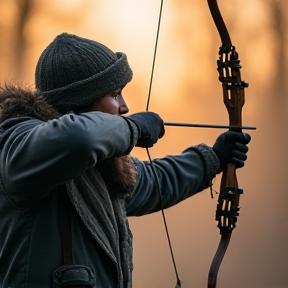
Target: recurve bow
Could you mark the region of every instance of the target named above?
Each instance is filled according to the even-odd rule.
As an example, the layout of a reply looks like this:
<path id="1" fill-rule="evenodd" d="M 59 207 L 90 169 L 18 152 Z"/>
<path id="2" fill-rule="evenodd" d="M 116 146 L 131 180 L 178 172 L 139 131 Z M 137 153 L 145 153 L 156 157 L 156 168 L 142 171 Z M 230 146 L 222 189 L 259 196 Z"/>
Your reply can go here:
<path id="1" fill-rule="evenodd" d="M 229 126 L 242 127 L 242 108 L 244 104 L 244 88 L 248 87 L 247 83 L 241 80 L 241 76 L 240 71 L 241 67 L 237 52 L 232 44 L 229 34 L 221 14 L 216 0 L 207 0 L 211 14 L 220 36 L 222 44 L 219 50 L 219 58 L 217 61 L 217 68 L 219 75 L 219 80 L 222 84 L 223 95 L 223 99 L 229 115 Z M 208 288 L 215 288 L 216 286 L 218 271 L 227 248 L 229 244 L 232 232 L 236 225 L 237 217 L 239 214 L 239 200 L 240 196 L 243 192 L 243 190 L 238 188 L 238 184 L 236 172 L 236 166 L 233 164 L 228 164 L 224 170 L 222 175 L 218 200 L 216 211 L 216 221 L 218 221 L 218 227 L 220 230 L 221 237 L 219 245 L 210 267 L 208 278 Z M 229 128 L 230 131 L 242 132 L 241 128 Z"/>
<path id="2" fill-rule="evenodd" d="M 244 88 L 248 87 L 248 83 L 242 81 L 240 72 L 241 66 L 238 58 L 238 54 L 233 46 L 227 29 L 217 4 L 217 0 L 207 0 L 211 14 L 220 36 L 222 44 L 219 50 L 219 58 L 217 62 L 217 68 L 219 75 L 219 80 L 222 84 L 223 96 L 224 103 L 227 109 L 229 117 L 229 130 L 242 133 L 242 129 L 257 129 L 254 127 L 242 126 L 242 108 L 244 104 Z M 239 201 L 240 195 L 244 191 L 238 188 L 238 184 L 235 165 L 231 163 L 223 170 L 216 212 L 216 217 L 221 236 L 220 242 L 210 267 L 208 279 L 208 288 L 215 288 L 216 284 L 218 271 L 229 244 L 232 232 L 236 225 L 237 217 L 239 214 Z M 163 4 L 163 0 L 161 0 L 156 39 L 148 96 L 146 110 L 148 112 L 156 55 L 157 47 Z M 171 254 L 176 276 L 176 288 L 181 288 L 181 281 L 178 275 L 166 222 L 163 209 L 162 214 Z M 224 128 L 223 125 L 216 125 L 177 123 L 166 123 L 164 125 L 173 126 L 201 127 L 218 128 Z M 156 183 L 158 183 L 157 178 L 148 148 L 146 149 L 149 158 Z M 159 196 L 162 204 L 160 188 L 158 187 Z"/>

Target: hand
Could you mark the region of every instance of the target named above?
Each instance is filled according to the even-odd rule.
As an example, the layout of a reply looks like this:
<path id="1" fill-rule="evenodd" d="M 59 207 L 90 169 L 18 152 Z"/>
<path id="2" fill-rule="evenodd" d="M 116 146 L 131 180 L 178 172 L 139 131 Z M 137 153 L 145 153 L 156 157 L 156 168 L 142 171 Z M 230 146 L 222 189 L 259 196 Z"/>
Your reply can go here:
<path id="1" fill-rule="evenodd" d="M 250 142 L 251 138 L 250 134 L 230 131 L 222 133 L 217 139 L 215 143 L 212 148 L 216 155 L 218 156 L 221 168 L 222 171 L 228 163 L 233 163 L 239 168 L 243 167 L 247 158 L 248 147 L 246 145 Z"/>
<path id="2" fill-rule="evenodd" d="M 136 125 L 138 129 L 139 133 L 139 137 L 136 146 L 145 148 L 146 147 L 152 147 L 158 140 L 158 139 L 162 138 L 165 132 L 163 120 L 156 114 L 152 112 L 140 112 L 127 117 L 129 119 L 133 121 Z"/>

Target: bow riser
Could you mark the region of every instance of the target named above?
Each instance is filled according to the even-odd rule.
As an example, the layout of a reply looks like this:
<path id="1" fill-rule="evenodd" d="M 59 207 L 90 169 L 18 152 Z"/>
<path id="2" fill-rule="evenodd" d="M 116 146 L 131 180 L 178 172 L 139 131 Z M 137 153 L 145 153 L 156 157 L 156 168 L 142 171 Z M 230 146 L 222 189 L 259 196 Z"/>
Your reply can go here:
<path id="1" fill-rule="evenodd" d="M 243 108 L 245 102 L 244 99 L 244 90 L 242 89 L 235 90 L 231 91 L 228 90 L 223 87 L 223 100 L 228 112 L 229 116 L 229 126 L 233 126 L 240 127 L 242 126 L 242 106 Z M 242 132 L 241 128 L 229 128 L 230 131 Z"/>
<path id="2" fill-rule="evenodd" d="M 227 109 L 229 117 L 229 125 L 241 127 L 242 125 L 242 108 L 245 102 L 245 97 L 244 88 L 248 87 L 247 83 L 241 80 L 241 75 L 240 71 L 241 67 L 237 52 L 235 51 L 235 47 L 230 44 L 223 44 L 219 50 L 219 59 L 217 62 L 219 77 L 219 79 L 222 83 L 223 97 L 224 103 Z M 223 172 L 221 181 L 219 198 L 216 213 L 216 219 L 218 222 L 218 226 L 220 230 L 220 234 L 231 233 L 235 226 L 238 214 L 239 195 L 244 192 L 238 188 L 238 184 L 235 165 L 230 163 Z M 232 129 L 229 131 L 235 131 L 241 133 L 241 129 Z"/>

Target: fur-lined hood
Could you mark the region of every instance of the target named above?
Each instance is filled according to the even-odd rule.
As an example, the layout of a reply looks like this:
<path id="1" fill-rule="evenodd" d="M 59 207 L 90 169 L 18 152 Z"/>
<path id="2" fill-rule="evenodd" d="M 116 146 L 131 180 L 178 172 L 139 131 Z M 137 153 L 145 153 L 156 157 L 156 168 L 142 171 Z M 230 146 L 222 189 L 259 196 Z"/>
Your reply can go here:
<path id="1" fill-rule="evenodd" d="M 29 89 L 25 89 L 18 86 L 10 85 L 6 84 L 4 87 L 0 87 L 0 123 L 8 119 L 18 117 L 26 116 L 36 118 L 45 121 L 52 119 L 57 118 L 61 116 L 61 114 L 45 101 L 44 97 L 37 91 Z"/>

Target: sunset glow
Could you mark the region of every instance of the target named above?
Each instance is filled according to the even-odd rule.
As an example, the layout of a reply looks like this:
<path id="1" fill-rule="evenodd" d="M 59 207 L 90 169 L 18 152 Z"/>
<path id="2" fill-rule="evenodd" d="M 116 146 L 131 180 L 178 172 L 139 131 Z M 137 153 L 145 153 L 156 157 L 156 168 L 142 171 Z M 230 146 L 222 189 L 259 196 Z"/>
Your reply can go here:
<path id="1" fill-rule="evenodd" d="M 288 217 L 287 207 L 288 197 L 286 185 L 288 154 L 288 118 L 288 35 L 287 0 L 243 0 L 219 1 L 219 6 L 233 42 L 240 56 L 243 80 L 248 81 L 250 86 L 246 90 L 246 102 L 243 108 L 243 124 L 256 126 L 258 130 L 249 132 L 252 136 L 247 164 L 244 168 L 237 171 L 239 185 L 245 192 L 241 198 L 241 209 L 237 226 L 219 273 L 219 288 L 285 288 L 288 282 L 288 230 L 283 225 Z M 151 73 L 160 2 L 153 0 L 49 0 L 33 1 L 33 8 L 27 15 L 14 3 L 22 1 L 0 0 L 0 82 L 10 79 L 33 86 L 35 65 L 43 49 L 60 33 L 66 31 L 104 43 L 113 50 L 126 53 L 134 74 L 132 82 L 127 85 L 123 92 L 132 113 L 145 110 Z M 220 38 L 212 20 L 206 1 L 190 0 L 167 0 L 164 4 L 149 110 L 158 113 L 165 121 L 178 122 L 228 124 L 228 116 L 223 100 L 221 84 L 218 80 L 217 61 Z M 208 269 L 218 245 L 219 233 L 214 221 L 217 198 L 211 199 L 208 189 L 183 203 L 166 211 L 168 224 L 179 272 L 185 288 L 201 288 L 206 287 Z M 160 212 L 148 216 L 129 219 L 134 235 L 134 288 L 144 288 L 172 287 L 176 283 Z M 211 145 L 223 130 L 166 127 L 166 135 L 150 150 L 153 158 L 179 153 L 189 146 L 204 143 Z M 135 148 L 132 155 L 147 160 L 145 149 Z M 219 191 L 220 175 L 213 182 L 213 189 Z M 20 14 L 26 17 L 23 26 L 18 26 Z"/>

